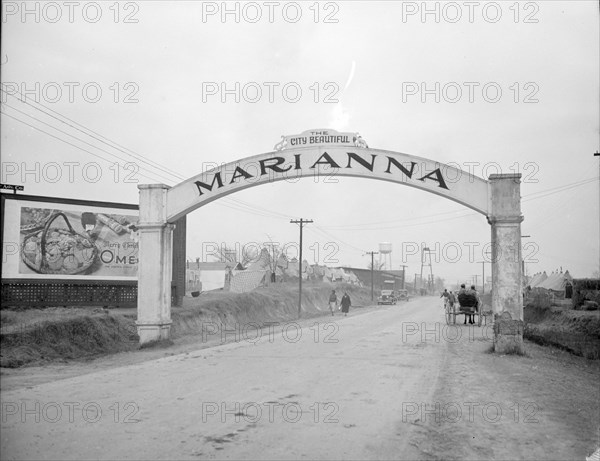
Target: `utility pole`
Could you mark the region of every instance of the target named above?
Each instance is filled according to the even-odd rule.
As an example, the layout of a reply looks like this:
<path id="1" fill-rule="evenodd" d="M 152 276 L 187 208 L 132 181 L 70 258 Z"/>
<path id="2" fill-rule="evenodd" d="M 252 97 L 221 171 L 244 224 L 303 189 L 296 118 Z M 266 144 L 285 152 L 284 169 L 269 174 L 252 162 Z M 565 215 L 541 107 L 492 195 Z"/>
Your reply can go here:
<path id="1" fill-rule="evenodd" d="M 522 273 L 521 277 L 522 281 L 521 283 L 522 285 L 523 290 L 528 283 L 527 279 L 525 261 L 522 256 L 521 260 L 522 262 Z M 522 235 L 521 238 L 522 239 L 531 237 L 531 235 Z"/>
<path id="2" fill-rule="evenodd" d="M 478 262 L 482 263 L 482 295 L 485 294 L 485 281 L 486 283 L 485 276 L 485 261 L 480 261 Z"/>
<path id="3" fill-rule="evenodd" d="M 403 274 L 403 279 L 402 288 L 404 291 L 405 287 L 406 271 L 406 269 L 407 265 L 400 265 L 401 268 L 402 266 Z"/>
<path id="4" fill-rule="evenodd" d="M 371 252 L 367 252 L 366 255 L 371 255 L 371 301 L 374 301 L 374 255 L 379 254 L 379 252 L 375 252 L 373 251 Z"/>
<path id="5" fill-rule="evenodd" d="M 477 281 L 478 275 L 476 274 L 471 277 L 474 277 L 474 283 L 476 289 L 477 287 Z"/>
<path id="6" fill-rule="evenodd" d="M 303 240 L 303 226 L 309 223 L 313 223 L 313 220 L 306 220 L 301 218 L 300 220 L 291 220 L 290 223 L 299 224 L 300 233 L 299 240 L 299 289 L 298 312 L 298 318 L 301 318 L 301 311 L 302 289 L 302 262 L 303 254 L 302 256 Z"/>
<path id="7" fill-rule="evenodd" d="M 594 156 L 598 157 L 599 163 L 599 178 L 600 176 L 600 152 L 596 151 L 596 153 L 594 153 Z M 599 180 L 599 212 L 600 210 L 600 178 Z M 599 249 L 599 266 L 598 268 L 600 272 L 600 247 Z M 600 242 L 600 231 L 599 233 L 599 244 Z"/>
<path id="8" fill-rule="evenodd" d="M 431 251 L 429 247 L 423 247 L 421 254 L 421 275 L 420 273 L 421 285 L 423 278 L 423 268 L 427 265 L 430 269 L 430 275 L 427 276 L 427 281 L 428 291 L 431 292 L 433 288 L 433 276 L 431 258 Z M 426 261 L 428 257 L 428 262 Z"/>

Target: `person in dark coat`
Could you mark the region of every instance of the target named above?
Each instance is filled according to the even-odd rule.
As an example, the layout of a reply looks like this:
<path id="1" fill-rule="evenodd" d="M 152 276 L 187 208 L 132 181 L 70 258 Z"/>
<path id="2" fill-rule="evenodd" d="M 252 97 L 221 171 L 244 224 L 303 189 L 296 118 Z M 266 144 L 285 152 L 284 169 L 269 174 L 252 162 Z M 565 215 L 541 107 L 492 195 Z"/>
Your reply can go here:
<path id="1" fill-rule="evenodd" d="M 347 316 L 347 314 L 351 305 L 351 301 L 349 295 L 345 292 L 341 300 L 341 309 L 345 316 Z"/>
<path id="2" fill-rule="evenodd" d="M 329 306 L 332 317 L 337 307 L 337 296 L 335 290 L 332 290 L 332 291 L 329 297 Z"/>

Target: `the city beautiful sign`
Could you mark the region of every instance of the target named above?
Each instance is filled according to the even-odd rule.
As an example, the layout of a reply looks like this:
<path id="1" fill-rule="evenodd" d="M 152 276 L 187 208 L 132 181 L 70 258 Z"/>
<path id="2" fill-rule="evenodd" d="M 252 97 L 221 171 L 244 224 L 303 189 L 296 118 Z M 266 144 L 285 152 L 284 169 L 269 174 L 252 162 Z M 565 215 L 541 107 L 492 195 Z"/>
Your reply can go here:
<path id="1" fill-rule="evenodd" d="M 199 174 L 167 191 L 167 219 L 172 222 L 192 210 L 226 195 L 256 185 L 283 180 L 294 182 L 303 177 L 331 177 L 344 176 L 376 179 L 400 183 L 445 196 L 485 214 L 488 207 L 488 192 L 487 181 L 445 164 L 407 154 L 370 148 L 358 133 L 339 132 L 334 130 L 316 129 L 294 135 L 282 136 L 282 140 L 275 146 L 275 151 L 235 161 Z"/>
<path id="2" fill-rule="evenodd" d="M 327 129 L 317 129 L 313 130 L 309 130 L 297 135 L 292 135 L 282 136 L 282 140 L 273 148 L 278 151 L 291 147 L 307 147 L 317 145 L 340 145 L 354 147 L 368 147 L 366 143 L 358 133 L 346 132 L 339 132 L 335 130 Z"/>

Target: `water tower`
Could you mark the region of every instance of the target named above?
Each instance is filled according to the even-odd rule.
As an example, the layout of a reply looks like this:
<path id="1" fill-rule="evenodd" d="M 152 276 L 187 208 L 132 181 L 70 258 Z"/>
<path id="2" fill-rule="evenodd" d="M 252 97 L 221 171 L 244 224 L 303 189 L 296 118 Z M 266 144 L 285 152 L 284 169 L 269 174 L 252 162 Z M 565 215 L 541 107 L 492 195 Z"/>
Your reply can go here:
<path id="1" fill-rule="evenodd" d="M 381 268 L 387 270 L 392 270 L 391 252 L 392 254 L 392 244 L 388 242 L 383 242 L 379 244 L 380 264 L 382 264 Z"/>

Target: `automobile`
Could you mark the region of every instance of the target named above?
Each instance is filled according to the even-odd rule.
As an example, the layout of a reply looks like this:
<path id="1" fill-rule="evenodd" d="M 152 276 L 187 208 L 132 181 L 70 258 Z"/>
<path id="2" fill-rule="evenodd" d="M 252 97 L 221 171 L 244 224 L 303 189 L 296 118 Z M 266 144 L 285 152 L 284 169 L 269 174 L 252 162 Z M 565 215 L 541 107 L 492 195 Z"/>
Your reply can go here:
<path id="1" fill-rule="evenodd" d="M 396 304 L 397 300 L 396 294 L 395 294 L 394 290 L 382 290 L 380 295 L 377 300 L 378 301 L 378 305 L 385 304 Z"/>
<path id="2" fill-rule="evenodd" d="M 400 300 L 408 301 L 409 299 L 409 295 L 408 290 L 404 289 L 400 289 L 402 290 L 398 290 L 397 295 L 397 299 Z"/>

